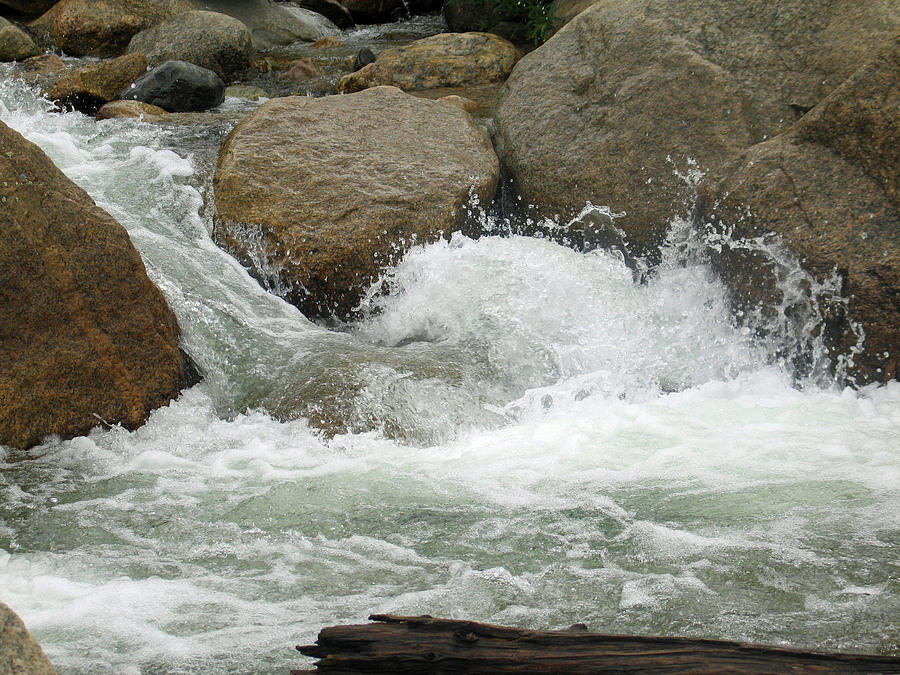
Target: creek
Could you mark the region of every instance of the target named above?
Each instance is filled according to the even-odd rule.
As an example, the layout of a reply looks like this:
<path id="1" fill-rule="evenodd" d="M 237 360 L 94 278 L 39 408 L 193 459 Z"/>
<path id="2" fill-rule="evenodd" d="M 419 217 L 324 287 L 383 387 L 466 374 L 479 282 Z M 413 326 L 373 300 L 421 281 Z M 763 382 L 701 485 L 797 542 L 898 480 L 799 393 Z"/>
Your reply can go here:
<path id="1" fill-rule="evenodd" d="M 208 195 L 217 147 L 248 103 L 228 98 L 221 119 L 162 126 L 60 113 L 2 71 L 0 118 L 37 145 L 125 227 L 182 325 L 184 346 L 205 377 L 134 432 L 115 427 L 66 441 L 51 439 L 24 454 L 0 447 L 0 597 L 20 614 L 61 673 L 283 672 L 308 663 L 293 650 L 328 624 L 364 622 L 369 613 L 427 614 L 543 629 L 585 622 L 592 631 L 716 637 L 806 648 L 899 654 L 900 638 L 900 383 L 843 389 L 818 366 L 799 377 L 779 355 L 784 346 L 732 321 L 725 292 L 678 220 L 657 273 L 640 285 L 618 257 L 601 251 L 582 253 L 541 238 L 504 233 L 502 224 L 486 217 L 481 239 L 460 236 L 412 250 L 363 303 L 360 321 L 336 329 L 315 324 L 263 287 L 212 241 Z M 815 361 L 824 359 L 810 324 L 804 336 Z M 342 421 L 337 434 L 324 434 L 320 417 Z"/>

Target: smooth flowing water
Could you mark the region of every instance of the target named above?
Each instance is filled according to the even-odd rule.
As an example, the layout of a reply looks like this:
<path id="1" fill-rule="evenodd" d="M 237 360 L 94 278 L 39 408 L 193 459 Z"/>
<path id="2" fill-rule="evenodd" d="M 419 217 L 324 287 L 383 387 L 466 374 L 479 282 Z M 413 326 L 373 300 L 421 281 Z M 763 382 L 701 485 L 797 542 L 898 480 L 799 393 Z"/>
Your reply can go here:
<path id="1" fill-rule="evenodd" d="M 370 612 L 421 613 L 538 628 L 559 628 L 581 620 L 594 631 L 708 636 L 821 649 L 900 654 L 900 384 L 844 390 L 826 380 L 800 381 L 773 355 L 782 348 L 731 322 L 723 289 L 690 243 L 670 247 L 657 274 L 641 285 L 614 254 L 577 252 L 540 238 L 493 234 L 474 240 L 460 236 L 412 250 L 363 304 L 363 319 L 339 332 L 315 325 L 248 276 L 243 268 L 213 244 L 205 193 L 226 122 L 164 126 L 54 114 L 31 91 L 5 80 L 0 86 L 0 118 L 34 142 L 125 226 L 182 325 L 184 345 L 206 377 L 134 433 L 115 427 L 68 441 L 51 440 L 23 455 L 0 447 L 0 597 L 21 615 L 62 673 L 284 672 L 307 664 L 292 646 L 312 642 L 323 625 L 364 621 Z"/>

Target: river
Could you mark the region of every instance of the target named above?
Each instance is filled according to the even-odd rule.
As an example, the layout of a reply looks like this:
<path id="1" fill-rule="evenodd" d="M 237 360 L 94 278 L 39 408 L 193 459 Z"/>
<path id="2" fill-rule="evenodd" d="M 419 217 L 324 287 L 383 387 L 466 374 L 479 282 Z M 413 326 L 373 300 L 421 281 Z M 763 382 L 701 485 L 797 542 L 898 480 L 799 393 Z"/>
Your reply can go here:
<path id="1" fill-rule="evenodd" d="M 34 142 L 126 228 L 183 327 L 183 344 L 205 377 L 134 432 L 111 427 L 68 441 L 51 439 L 24 454 L 0 447 L 0 597 L 19 613 L 62 673 L 283 672 L 310 663 L 293 650 L 329 624 L 365 621 L 372 612 L 433 615 L 547 629 L 584 621 L 592 631 L 716 637 L 809 648 L 899 654 L 900 639 L 900 383 L 846 389 L 825 376 L 799 377 L 777 356 L 782 346 L 732 322 L 724 289 L 689 244 L 670 246 L 656 275 L 639 285 L 618 257 L 604 252 L 580 253 L 541 238 L 498 233 L 502 225 L 485 218 L 485 237 L 451 239 L 413 249 L 363 304 L 362 319 L 339 330 L 316 325 L 260 285 L 212 241 L 208 193 L 217 147 L 246 103 L 228 98 L 221 121 L 163 126 L 58 113 L 2 71 L 0 118 Z M 685 224 L 674 222 L 673 243 Z"/>

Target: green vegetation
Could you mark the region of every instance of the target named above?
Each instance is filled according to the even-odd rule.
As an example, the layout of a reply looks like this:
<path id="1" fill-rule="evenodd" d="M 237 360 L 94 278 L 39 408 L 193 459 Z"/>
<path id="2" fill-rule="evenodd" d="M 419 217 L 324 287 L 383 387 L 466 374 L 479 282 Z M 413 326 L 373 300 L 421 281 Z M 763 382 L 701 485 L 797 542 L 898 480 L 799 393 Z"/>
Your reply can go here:
<path id="1" fill-rule="evenodd" d="M 511 20 L 523 24 L 528 39 L 533 41 L 537 45 L 541 44 L 552 35 L 554 26 L 552 4 L 547 0 L 488 0 L 493 7 L 495 16 L 503 16 Z"/>

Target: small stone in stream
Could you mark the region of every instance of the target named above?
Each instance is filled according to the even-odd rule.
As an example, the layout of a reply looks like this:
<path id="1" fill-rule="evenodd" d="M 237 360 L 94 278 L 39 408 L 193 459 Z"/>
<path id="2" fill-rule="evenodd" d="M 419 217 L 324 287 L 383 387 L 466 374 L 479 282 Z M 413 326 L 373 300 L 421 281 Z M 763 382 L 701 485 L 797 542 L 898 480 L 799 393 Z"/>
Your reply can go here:
<path id="1" fill-rule="evenodd" d="M 121 118 L 138 118 L 144 121 L 153 122 L 160 121 L 169 116 L 168 112 L 160 107 L 139 101 L 129 100 L 112 101 L 100 107 L 96 114 L 96 120 L 100 121 L 108 119 Z"/>
<path id="2" fill-rule="evenodd" d="M 471 114 L 480 110 L 481 106 L 475 101 L 471 99 L 457 95 L 449 95 L 436 99 L 438 102 L 447 103 L 463 110 Z"/>
<path id="3" fill-rule="evenodd" d="M 321 71 L 312 59 L 308 58 L 302 58 L 295 61 L 290 69 L 280 74 L 280 77 L 291 81 L 302 82 L 311 80 L 322 75 Z"/>
<path id="4" fill-rule="evenodd" d="M 376 57 L 370 48 L 362 48 L 358 53 L 354 61 L 352 68 L 353 72 L 355 72 L 372 63 L 376 60 Z"/>
<path id="5" fill-rule="evenodd" d="M 310 45 L 311 48 L 321 49 L 330 48 L 337 48 L 345 46 L 345 43 L 339 38 L 335 36 L 327 36 L 320 39 Z"/>
<path id="6" fill-rule="evenodd" d="M 271 98 L 271 95 L 264 89 L 255 86 L 238 84 L 229 86 L 225 89 L 225 95 L 233 97 L 242 98 L 252 101 L 257 101 L 261 98 Z"/>

